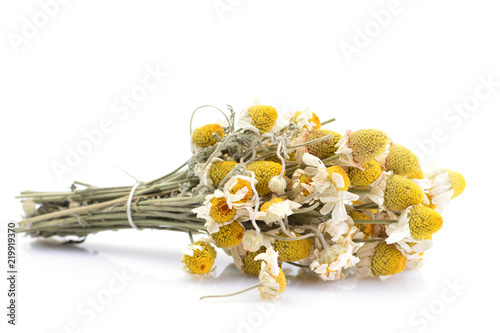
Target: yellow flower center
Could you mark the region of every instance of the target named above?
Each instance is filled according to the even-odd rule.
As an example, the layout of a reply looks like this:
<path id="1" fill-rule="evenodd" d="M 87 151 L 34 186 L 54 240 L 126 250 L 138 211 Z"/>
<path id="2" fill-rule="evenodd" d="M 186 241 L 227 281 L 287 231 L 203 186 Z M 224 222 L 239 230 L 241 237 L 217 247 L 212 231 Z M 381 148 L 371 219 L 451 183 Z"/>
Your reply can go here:
<path id="1" fill-rule="evenodd" d="M 258 276 L 260 272 L 261 268 L 261 264 L 262 260 L 257 260 L 256 262 L 255 258 L 258 254 L 266 252 L 266 248 L 262 245 L 259 250 L 255 252 L 247 252 L 243 259 L 243 263 L 242 268 L 245 273 Z"/>
<path id="2" fill-rule="evenodd" d="M 337 149 L 335 146 L 342 137 L 339 133 L 326 129 L 313 129 L 310 133 L 306 141 L 310 141 L 324 137 L 331 134 L 333 138 L 314 143 L 307 146 L 309 153 L 321 159 L 325 159 L 334 155 Z"/>
<path id="3" fill-rule="evenodd" d="M 251 186 L 249 182 L 243 179 L 239 178 L 237 178 L 237 183 L 233 186 L 229 192 L 232 194 L 236 194 L 239 191 L 244 188 L 248 188 L 248 191 L 242 199 L 238 201 L 234 202 L 235 203 L 243 203 L 247 202 L 252 195 L 252 191 Z"/>
<path id="4" fill-rule="evenodd" d="M 287 284 L 286 278 L 284 273 L 281 268 L 279 268 L 279 272 L 277 277 L 274 278 L 275 280 L 279 285 L 279 294 L 281 294 L 285 291 Z"/>
<path id="5" fill-rule="evenodd" d="M 284 202 L 284 200 L 280 198 L 276 197 L 266 202 L 261 206 L 260 211 L 265 212 L 269 211 L 268 210 L 271 206 L 272 205 L 276 203 Z"/>
<path id="6" fill-rule="evenodd" d="M 432 236 L 436 232 L 442 228 L 443 222 L 442 216 L 437 212 L 430 208 L 419 205 L 416 205 L 410 209 L 408 213 L 409 225 L 412 237 L 418 240 L 426 239 Z"/>
<path id="7" fill-rule="evenodd" d="M 216 222 L 220 223 L 224 223 L 230 221 L 234 217 L 236 210 L 234 206 L 230 209 L 225 199 L 226 198 L 218 198 L 214 197 L 211 201 L 212 206 L 211 206 L 209 214 Z"/>
<path id="8" fill-rule="evenodd" d="M 198 245 L 203 248 L 200 250 L 194 250 L 192 256 L 184 255 L 181 261 L 185 264 L 186 268 L 193 274 L 204 274 L 210 272 L 213 266 L 217 253 L 214 247 L 210 244 L 206 242 L 202 241 L 197 241 L 192 245 Z"/>
<path id="9" fill-rule="evenodd" d="M 260 196 L 264 196 L 271 192 L 269 186 L 269 182 L 273 176 L 278 176 L 281 172 L 281 164 L 269 161 L 257 161 L 250 163 L 247 167 L 247 171 L 253 172 L 257 181 L 256 188 L 257 191 Z"/>
<path id="10" fill-rule="evenodd" d="M 252 125 L 258 129 L 261 134 L 269 132 L 274 126 L 276 122 L 278 114 L 275 108 L 271 106 L 263 105 L 256 105 L 252 106 L 248 109 L 248 113 L 252 120 Z"/>
<path id="11" fill-rule="evenodd" d="M 416 155 L 407 148 L 401 145 L 393 143 L 386 161 L 386 168 L 388 171 L 392 171 L 396 174 L 404 176 L 407 176 L 411 179 L 423 179 L 423 174 L 421 168 L 420 163 Z"/>
<path id="12" fill-rule="evenodd" d="M 388 136 L 383 132 L 379 130 L 371 129 L 363 129 L 355 131 L 350 134 L 348 145 L 353 151 L 354 160 L 361 164 L 367 163 L 371 161 L 381 154 L 384 150 L 389 140 Z"/>
<path id="13" fill-rule="evenodd" d="M 402 271 L 405 267 L 406 263 L 406 259 L 404 255 L 393 245 L 386 244 L 385 242 L 380 242 L 375 248 L 373 256 L 371 260 L 371 265 L 370 267 L 372 276 L 387 276 L 396 274 Z"/>
<path id="14" fill-rule="evenodd" d="M 450 170 L 446 170 L 450 178 L 451 186 L 451 187 L 454 191 L 452 198 L 452 199 L 460 195 L 464 190 L 466 185 L 465 178 L 460 173 Z"/>
<path id="15" fill-rule="evenodd" d="M 393 175 L 387 182 L 385 193 L 385 205 L 391 210 L 397 211 L 398 210 L 403 210 L 412 205 L 418 204 L 422 202 L 423 198 L 423 193 L 421 189 L 412 181 L 403 176 L 397 175 Z"/>
<path id="16" fill-rule="evenodd" d="M 216 162 L 212 163 L 210 170 L 210 178 L 211 178 L 213 182 L 215 187 L 218 187 L 227 174 L 234 169 L 234 168 L 237 164 L 237 162 L 233 161 L 219 161 L 221 162 Z"/>
<path id="17" fill-rule="evenodd" d="M 341 186 L 339 184 L 335 184 L 335 185 L 339 191 L 346 191 L 350 186 L 350 181 L 349 177 L 346 172 L 342 167 L 338 166 L 331 166 L 326 169 L 326 170 L 329 176 L 329 179 L 333 182 L 334 182 L 333 173 L 338 174 L 342 176 L 344 183 L 344 187 L 340 188 L 337 186 Z"/>
<path id="18" fill-rule="evenodd" d="M 217 141 L 213 135 L 215 133 L 222 138 L 224 137 L 223 128 L 218 124 L 208 124 L 198 128 L 194 131 L 192 136 L 192 140 L 195 145 L 199 147 L 207 147 L 215 145 Z"/>
<path id="19" fill-rule="evenodd" d="M 290 240 L 281 240 L 277 239 L 274 244 L 274 248 L 279 254 L 279 260 L 287 262 L 292 262 L 300 260 L 306 258 L 309 254 L 311 250 L 312 242 L 308 239 L 293 240 L 293 238 Z M 283 237 L 288 237 L 285 233 L 281 232 L 278 236 Z M 300 236 L 300 235 L 294 232 L 295 236 Z"/>
<path id="20" fill-rule="evenodd" d="M 373 160 L 363 165 L 363 170 L 359 168 L 353 167 L 349 167 L 348 172 L 350 180 L 352 185 L 357 186 L 366 186 L 370 185 L 378 179 L 382 172 L 382 168 L 377 161 Z"/>
<path id="21" fill-rule="evenodd" d="M 227 248 L 235 246 L 241 243 L 245 230 L 241 223 L 235 221 L 231 223 L 226 225 L 224 225 L 219 227 L 219 231 L 215 233 L 211 234 L 211 235 L 215 242 L 218 247 L 223 248 Z"/>

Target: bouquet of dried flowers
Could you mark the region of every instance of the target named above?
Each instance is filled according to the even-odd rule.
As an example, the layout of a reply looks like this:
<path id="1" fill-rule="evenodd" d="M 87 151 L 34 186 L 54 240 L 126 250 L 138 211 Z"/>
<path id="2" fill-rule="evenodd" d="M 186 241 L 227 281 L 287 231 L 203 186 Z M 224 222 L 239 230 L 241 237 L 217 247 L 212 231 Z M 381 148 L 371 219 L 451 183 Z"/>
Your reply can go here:
<path id="1" fill-rule="evenodd" d="M 217 253 L 215 247 L 221 248 L 232 257 L 236 266 L 244 273 L 259 276 L 259 283 L 245 290 L 257 288 L 263 298 L 277 300 L 286 288 L 286 278 L 281 267 L 284 262 L 312 271 L 325 281 L 342 279 L 347 275 L 355 277 L 387 277 L 421 265 L 424 254 L 432 245 L 432 236 L 443 226 L 442 209 L 465 189 L 465 179 L 459 172 L 436 168 L 423 172 L 418 159 L 409 149 L 392 141 L 384 132 L 374 129 L 362 129 L 341 134 L 323 127 L 335 119 L 322 122 L 310 109 L 288 113 L 281 118 L 274 106 L 262 105 L 257 98 L 253 105 L 242 111 L 238 117 L 229 105 L 229 115 L 217 108 L 226 117 L 223 124 L 208 124 L 191 131 L 192 156 L 186 163 L 159 179 L 130 186 L 106 188 L 75 182 L 69 192 L 22 192 L 20 196 L 26 216 L 19 224 L 18 231 L 34 237 L 77 236 L 72 242 L 82 242 L 90 234 L 102 231 L 132 228 L 139 230 L 146 228 L 187 232 L 192 243 L 183 250 L 182 262 L 186 272 L 198 279 L 211 276 Z"/>

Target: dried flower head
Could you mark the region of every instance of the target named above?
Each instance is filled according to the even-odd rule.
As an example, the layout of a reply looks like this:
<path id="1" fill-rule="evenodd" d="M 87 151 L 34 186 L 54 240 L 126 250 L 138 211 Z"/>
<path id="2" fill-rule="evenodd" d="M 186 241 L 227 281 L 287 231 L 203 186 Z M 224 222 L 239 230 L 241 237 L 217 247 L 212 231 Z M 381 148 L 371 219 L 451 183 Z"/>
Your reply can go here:
<path id="1" fill-rule="evenodd" d="M 394 211 L 403 210 L 412 205 L 418 204 L 422 202 L 423 198 L 423 192 L 420 187 L 406 177 L 398 175 L 392 175 L 387 181 L 384 196 L 384 203 L 387 208 Z"/>
<path id="2" fill-rule="evenodd" d="M 232 171 L 237 164 L 237 162 L 233 161 L 222 161 L 218 162 L 213 162 L 210 168 L 210 177 L 212 180 L 215 187 L 218 187 L 227 174 Z"/>
<path id="3" fill-rule="evenodd" d="M 254 105 L 249 108 L 247 112 L 252 121 L 252 125 L 258 129 L 260 134 L 266 133 L 271 131 L 275 124 L 277 119 L 278 114 L 276 109 L 274 107 L 266 105 Z"/>
<path id="4" fill-rule="evenodd" d="M 259 278 L 261 285 L 258 289 L 262 298 L 276 301 L 284 291 L 287 285 L 286 278 L 282 270 L 278 264 L 278 254 L 272 248 L 268 248 L 265 253 L 261 253 L 255 257 L 255 260 L 262 260 Z"/>
<path id="5" fill-rule="evenodd" d="M 269 187 L 272 192 L 279 195 L 285 194 L 284 193 L 287 186 L 287 182 L 285 178 L 281 176 L 275 176 L 273 177 L 272 177 L 269 183 Z"/>
<path id="6" fill-rule="evenodd" d="M 217 134 L 220 138 L 224 138 L 224 133 L 222 127 L 218 124 L 208 124 L 194 130 L 192 137 L 192 141 L 195 146 L 203 148 L 215 145 L 217 141 L 213 134 Z"/>
<path id="7" fill-rule="evenodd" d="M 211 234 L 211 236 L 215 242 L 216 245 L 221 248 L 227 248 L 235 246 L 241 243 L 245 233 L 245 229 L 240 222 L 236 221 L 219 227 L 219 231 Z"/>
<path id="8" fill-rule="evenodd" d="M 311 250 L 312 244 L 311 240 L 307 239 L 303 239 L 295 240 L 291 237 L 287 235 L 283 232 L 279 232 L 278 236 L 288 238 L 291 240 L 284 240 L 276 239 L 274 243 L 274 247 L 279 254 L 279 258 L 281 261 L 290 262 L 298 261 L 305 258 L 310 254 Z M 293 233 L 297 238 L 300 234 L 293 232 Z"/>
<path id="9" fill-rule="evenodd" d="M 392 144 L 385 162 L 386 169 L 392 171 L 396 174 L 406 176 L 411 179 L 423 179 L 423 174 L 421 168 L 420 163 L 416 155 L 407 148 L 401 145 L 397 144 Z"/>
<path id="10" fill-rule="evenodd" d="M 183 252 L 184 254 L 181 261 L 185 264 L 185 267 L 187 271 L 193 274 L 206 274 L 210 272 L 213 266 L 217 253 L 214 247 L 209 243 L 205 241 L 198 241 L 188 246 Z"/>
<path id="11" fill-rule="evenodd" d="M 357 255 L 360 260 L 357 265 L 358 269 L 358 274 L 361 276 L 378 276 L 380 277 L 394 275 L 404 270 L 406 263 L 406 257 L 393 245 L 387 244 L 384 242 L 369 242 L 371 243 L 366 243 L 357 251 Z"/>
<path id="12" fill-rule="evenodd" d="M 363 164 L 362 168 L 352 167 L 348 167 L 348 174 L 352 185 L 361 187 L 368 186 L 372 184 L 379 178 L 382 173 L 382 168 L 379 163 L 375 160 Z"/>
<path id="13" fill-rule="evenodd" d="M 363 164 L 370 162 L 383 153 L 389 141 L 388 136 L 383 131 L 372 129 L 363 129 L 352 132 L 348 130 L 346 134 L 337 144 L 337 149 L 336 154 L 340 154 L 340 160 L 344 165 L 362 168 Z"/>
<path id="14" fill-rule="evenodd" d="M 297 209 L 301 206 L 300 204 L 290 200 L 284 200 L 280 198 L 276 197 L 266 202 L 261 206 L 260 211 L 257 215 L 257 219 L 262 220 L 268 224 L 268 225 L 278 221 L 283 220 L 285 216 L 289 216 L 293 214 L 293 209 Z"/>
<path id="15" fill-rule="evenodd" d="M 243 262 L 242 269 L 245 273 L 257 276 L 260 274 L 262 260 L 255 260 L 255 257 L 260 254 L 266 252 L 266 247 L 262 246 L 255 252 L 248 251 L 243 258 Z"/>
<path id="16" fill-rule="evenodd" d="M 319 158 L 320 159 L 324 159 L 333 156 L 337 150 L 336 146 L 342 137 L 340 134 L 334 131 L 326 129 L 316 129 L 312 130 L 307 138 L 307 141 L 312 141 L 326 136 L 332 134 L 333 138 L 314 143 L 307 146 L 309 153 Z"/>
<path id="17" fill-rule="evenodd" d="M 269 161 L 257 161 L 250 163 L 247 167 L 247 171 L 255 173 L 255 179 L 257 180 L 256 189 L 259 195 L 260 196 L 264 196 L 270 193 L 269 183 L 274 176 L 280 175 L 282 167 L 281 165 L 275 162 Z"/>
<path id="18" fill-rule="evenodd" d="M 230 208 L 225 198 L 223 197 L 214 197 L 211 201 L 211 206 L 209 215 L 213 218 L 214 221 L 221 223 L 227 222 L 232 220 L 236 212 L 235 207 Z"/>
<path id="19" fill-rule="evenodd" d="M 446 169 L 435 169 L 425 175 L 431 180 L 431 187 L 428 192 L 432 203 L 437 211 L 442 211 L 445 206 L 453 199 L 460 195 L 464 190 L 466 185 L 465 178 L 460 173 Z"/>
<path id="20" fill-rule="evenodd" d="M 335 185 L 338 191 L 347 191 L 349 188 L 351 183 L 349 177 L 346 172 L 342 167 L 338 166 L 331 166 L 325 169 L 328 175 L 328 177 Z M 342 182 L 338 181 L 338 176 L 339 174 L 342 178 Z"/>

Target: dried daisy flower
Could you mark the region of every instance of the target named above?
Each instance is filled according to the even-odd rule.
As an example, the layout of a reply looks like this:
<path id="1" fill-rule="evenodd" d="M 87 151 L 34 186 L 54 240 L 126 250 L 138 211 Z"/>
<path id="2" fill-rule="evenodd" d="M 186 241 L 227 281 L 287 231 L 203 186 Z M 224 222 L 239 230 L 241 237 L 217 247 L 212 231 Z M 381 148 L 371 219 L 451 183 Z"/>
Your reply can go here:
<path id="1" fill-rule="evenodd" d="M 384 193 L 384 204 L 389 210 L 396 211 L 403 210 L 413 205 L 421 203 L 423 199 L 423 192 L 420 187 L 406 177 L 398 175 L 392 175 L 387 181 Z"/>
<path id="2" fill-rule="evenodd" d="M 198 215 L 195 217 L 203 219 L 206 221 L 205 226 L 206 230 L 211 234 L 218 232 L 220 227 L 232 223 L 233 221 L 244 222 L 250 220 L 251 205 L 237 206 L 228 204 L 223 192 L 217 190 L 211 195 L 206 195 L 203 205 L 191 210 Z"/>
<path id="3" fill-rule="evenodd" d="M 217 255 L 216 249 L 207 241 L 197 241 L 192 244 L 187 246 L 182 253 L 184 254 L 181 260 L 181 262 L 185 264 L 184 269 L 189 273 L 198 277 L 207 277 L 211 271 Z"/>
<path id="4" fill-rule="evenodd" d="M 228 160 L 229 161 L 224 161 L 216 162 L 212 163 L 212 164 L 209 171 L 209 175 L 212 181 L 213 181 L 213 185 L 217 188 L 228 173 L 232 171 L 237 164 L 237 162 Z"/>
<path id="5" fill-rule="evenodd" d="M 258 276 L 260 272 L 262 260 L 260 259 L 255 259 L 257 255 L 262 254 L 260 253 L 265 253 L 267 249 L 265 246 L 261 246 L 260 248 L 255 251 L 248 251 L 243 258 L 242 271 L 247 274 Z"/>
<path id="6" fill-rule="evenodd" d="M 269 184 L 272 178 L 281 174 L 282 165 L 275 162 L 269 161 L 257 161 L 250 163 L 247 167 L 247 171 L 255 173 L 256 185 L 256 189 L 260 197 L 262 197 L 270 193 L 271 189 L 269 188 Z"/>
<path id="7" fill-rule="evenodd" d="M 370 185 L 374 183 L 378 179 L 382 173 L 382 168 L 376 160 L 373 160 L 365 164 L 361 167 L 363 168 L 351 167 L 348 168 L 348 173 L 350 181 L 353 186 L 365 187 Z"/>
<path id="8" fill-rule="evenodd" d="M 246 130 L 250 130 L 258 134 L 262 134 L 270 132 L 276 124 L 278 116 L 278 112 L 274 107 L 266 105 L 261 105 L 259 99 L 254 99 L 254 105 L 242 111 L 238 124 L 241 128 Z"/>
<path id="9" fill-rule="evenodd" d="M 224 133 L 221 125 L 217 124 L 208 124 L 194 130 L 192 136 L 192 143 L 198 147 L 203 148 L 215 145 L 217 142 L 216 137 L 215 139 L 214 134 L 217 134 L 220 138 L 224 138 Z"/>
<path id="10" fill-rule="evenodd" d="M 361 277 L 381 277 L 394 275 L 404 270 L 406 263 L 406 258 L 401 251 L 400 251 L 393 245 L 382 242 L 370 242 L 364 244 L 357 252 L 356 254 L 359 259 L 357 265 L 357 274 Z"/>
<path id="11" fill-rule="evenodd" d="M 416 155 L 407 148 L 401 145 L 393 143 L 390 148 L 387 156 L 383 164 L 388 171 L 392 171 L 396 174 L 406 176 L 411 179 L 424 179 L 423 174 L 421 168 L 420 163 Z"/>
<path id="12" fill-rule="evenodd" d="M 237 245 L 241 243 L 245 233 L 245 229 L 239 221 L 235 221 L 230 224 L 219 226 L 219 231 L 211 234 L 211 236 L 217 246 L 221 248 L 229 248 Z"/>
<path id="13" fill-rule="evenodd" d="M 258 289 L 260 293 L 261 298 L 277 301 L 286 288 L 287 283 L 286 278 L 282 270 L 278 264 L 278 253 L 271 248 L 268 248 L 265 253 L 258 254 L 255 258 L 255 260 L 262 260 L 259 278 L 261 285 Z"/>
<path id="14" fill-rule="evenodd" d="M 357 247 L 353 242 L 348 239 L 343 239 L 338 243 L 337 243 L 332 246 L 321 251 L 321 252 L 317 249 L 314 250 L 314 255 L 316 258 L 310 265 L 311 270 L 318 274 L 322 280 L 327 281 L 342 279 L 345 277 L 342 273 L 343 269 L 354 266 L 359 260 L 353 253 Z"/>
<path id="15" fill-rule="evenodd" d="M 230 178 L 224 186 L 224 191 L 226 199 L 232 203 L 230 204 L 244 204 L 249 201 L 253 194 L 252 188 L 252 184 L 253 180 L 249 177 L 239 175 Z"/>
<path id="16" fill-rule="evenodd" d="M 340 160 L 343 165 L 361 168 L 366 163 L 370 162 L 383 153 L 389 141 L 388 136 L 383 131 L 372 129 L 363 129 L 352 132 L 348 131 L 337 144 L 337 149 L 336 154 L 340 155 Z"/>
<path id="17" fill-rule="evenodd" d="M 386 232 L 389 237 L 385 241 L 390 244 L 402 241 L 411 242 L 416 242 L 421 240 L 428 239 L 435 233 L 440 230 L 443 224 L 443 220 L 441 215 L 433 209 L 420 205 L 414 205 L 409 207 L 402 213 L 397 222 L 386 226 Z"/>
<path id="18" fill-rule="evenodd" d="M 232 296 L 240 294 L 253 289 L 258 288 L 261 298 L 275 301 L 279 300 L 280 296 L 284 291 L 287 285 L 286 278 L 278 263 L 278 253 L 269 247 L 266 251 L 258 254 L 254 257 L 254 261 L 260 262 L 260 266 L 259 277 L 260 283 L 240 291 L 234 293 L 223 295 L 213 295 L 200 297 L 200 299 L 224 297 Z"/>
<path id="19" fill-rule="evenodd" d="M 265 237 L 262 233 L 258 233 L 254 230 L 247 230 L 244 235 L 243 238 L 242 242 L 243 248 L 247 251 L 254 252 L 258 250 L 263 246 L 266 248 L 271 247 L 271 240 L 267 237 Z"/>
<path id="20" fill-rule="evenodd" d="M 320 232 L 327 233 L 331 236 L 332 241 L 336 242 L 340 239 L 345 238 L 351 238 L 359 232 L 359 230 L 354 224 L 354 222 L 351 217 L 347 216 L 347 218 L 343 220 L 337 219 L 330 219 L 318 225 L 318 229 Z"/>
<path id="21" fill-rule="evenodd" d="M 260 211 L 256 216 L 257 219 L 262 220 L 267 224 L 270 225 L 275 222 L 282 221 L 285 217 L 293 214 L 293 210 L 301 207 L 301 204 L 295 202 L 287 199 L 286 200 L 276 197 L 266 202 L 261 206 Z"/>
<path id="22" fill-rule="evenodd" d="M 432 205 L 434 205 L 437 211 L 441 212 L 446 205 L 453 199 L 460 195 L 464 190 L 466 185 L 465 178 L 460 173 L 446 169 L 434 169 L 425 176 L 431 180 L 431 187 L 428 192 Z"/>
<path id="23" fill-rule="evenodd" d="M 281 195 L 285 193 L 285 189 L 287 188 L 287 182 L 285 178 L 283 176 L 279 175 L 280 176 L 273 176 L 269 182 L 269 189 L 274 193 L 278 195 Z"/>
<path id="24" fill-rule="evenodd" d="M 296 169 L 292 177 L 291 184 L 292 182 L 291 197 L 295 200 L 300 200 L 303 198 L 307 197 L 312 194 L 315 190 L 311 183 L 312 183 L 312 179 L 304 170 L 300 169 Z"/>
<path id="25" fill-rule="evenodd" d="M 334 136 L 332 138 L 328 139 L 308 145 L 307 148 L 308 152 L 322 160 L 327 158 L 333 156 L 337 150 L 336 144 L 341 140 L 342 136 L 338 133 L 334 131 L 326 129 L 313 129 L 309 134 L 306 141 L 311 141 L 330 135 Z"/>
<path id="26" fill-rule="evenodd" d="M 313 130 L 314 129 L 321 129 L 321 123 L 318 116 L 308 108 L 306 110 L 302 111 L 289 112 L 284 115 L 283 119 L 286 124 L 292 123 L 296 125 L 301 129 Z"/>
<path id="27" fill-rule="evenodd" d="M 311 253 L 312 243 L 310 239 L 302 239 L 294 240 L 295 237 L 302 236 L 296 232 L 292 232 L 293 237 L 289 236 L 282 231 L 277 235 L 280 237 L 289 238 L 289 240 L 276 239 L 274 243 L 274 248 L 279 254 L 279 258 L 281 261 L 290 262 L 298 261 L 305 258 Z"/>

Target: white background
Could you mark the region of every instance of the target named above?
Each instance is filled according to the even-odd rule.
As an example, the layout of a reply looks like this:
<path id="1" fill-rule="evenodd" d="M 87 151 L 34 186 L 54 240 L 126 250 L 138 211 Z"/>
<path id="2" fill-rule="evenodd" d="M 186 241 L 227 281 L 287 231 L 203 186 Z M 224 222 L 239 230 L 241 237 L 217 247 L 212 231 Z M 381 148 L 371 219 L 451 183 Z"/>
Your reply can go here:
<path id="1" fill-rule="evenodd" d="M 238 111 L 248 106 L 256 95 L 282 112 L 311 107 L 321 119 L 338 118 L 327 127 L 343 133 L 346 129 L 377 128 L 386 131 L 394 141 L 418 151 L 424 165 L 431 163 L 462 172 L 467 180 L 467 191 L 446 209 L 444 228 L 436 235 L 423 270 L 402 273 L 389 280 L 342 281 L 327 283 L 288 275 L 288 288 L 276 305 L 260 301 L 256 291 L 228 299 L 198 301 L 200 295 L 233 292 L 255 283 L 255 278 L 241 276 L 224 252 L 219 252 L 215 279 L 197 282 L 181 271 L 180 251 L 189 241 L 184 234 L 131 230 L 94 235 L 81 245 L 65 247 L 18 236 L 18 326 L 6 325 L 7 283 L 1 277 L 1 324 L 11 332 L 109 332 L 130 331 L 281 332 L 293 329 L 386 332 L 492 331 L 498 324 L 496 302 L 500 296 L 498 285 L 496 190 L 500 184 L 497 177 L 500 92 L 499 5 L 493 1 L 372 0 L 368 1 L 259 1 L 255 0 L 137 1 L 73 1 L 46 8 L 52 15 L 43 14 L 42 5 L 50 0 L 3 1 L 0 7 L 0 92 L 2 164 L 1 216 L 2 252 L 6 253 L 5 236 L 7 221 L 21 219 L 21 204 L 13 198 L 23 190 L 66 190 L 74 179 L 101 186 L 134 184 L 134 180 L 115 167 L 121 167 L 136 177 L 148 181 L 173 169 L 189 158 L 189 121 L 191 112 L 200 105 L 211 104 L 224 108 L 228 103 Z M 86 140 L 84 132 L 98 129 L 103 120 L 112 126 L 82 159 L 58 178 L 53 164 L 64 163 L 70 151 Z M 133 108 L 123 110 L 122 97 L 140 88 L 149 67 L 169 74 Z M 92 298 L 98 298 L 98 312 L 89 307 Z M 346 56 L 347 43 L 357 52 Z M 453 111 L 454 104 L 465 109 L 462 114 Z M 206 113 L 213 120 L 220 118 L 217 113 Z"/>

